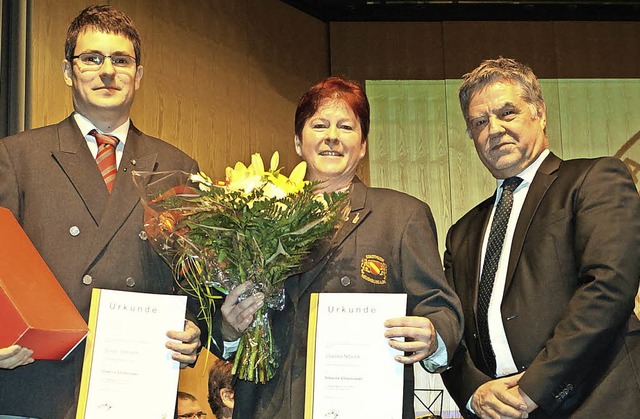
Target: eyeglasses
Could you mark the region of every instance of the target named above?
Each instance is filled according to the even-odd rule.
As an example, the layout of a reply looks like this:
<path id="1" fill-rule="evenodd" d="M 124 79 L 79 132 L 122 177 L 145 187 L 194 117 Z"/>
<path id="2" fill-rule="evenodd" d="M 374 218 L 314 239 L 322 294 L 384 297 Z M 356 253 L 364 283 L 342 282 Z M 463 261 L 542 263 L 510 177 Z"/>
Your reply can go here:
<path id="1" fill-rule="evenodd" d="M 178 418 L 183 419 L 202 419 L 206 418 L 207 414 L 208 413 L 202 412 L 198 412 L 196 413 L 188 413 L 180 415 L 178 415 Z"/>
<path id="2" fill-rule="evenodd" d="M 136 63 L 135 57 L 123 54 L 106 55 L 96 52 L 86 52 L 88 53 L 83 53 L 70 57 L 73 59 L 78 58 L 85 67 L 97 69 L 102 66 L 106 58 L 110 59 L 113 66 L 116 67 L 123 68 L 130 67 Z"/>

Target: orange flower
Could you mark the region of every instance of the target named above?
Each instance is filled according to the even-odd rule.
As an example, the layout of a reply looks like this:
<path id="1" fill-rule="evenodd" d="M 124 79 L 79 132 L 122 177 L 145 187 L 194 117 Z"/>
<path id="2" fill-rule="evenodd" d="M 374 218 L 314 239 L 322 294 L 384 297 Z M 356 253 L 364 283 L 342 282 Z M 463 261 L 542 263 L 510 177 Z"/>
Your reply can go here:
<path id="1" fill-rule="evenodd" d="M 164 211 L 158 215 L 158 224 L 161 231 L 165 231 L 171 233 L 174 229 L 176 221 L 173 215 L 168 211 Z"/>

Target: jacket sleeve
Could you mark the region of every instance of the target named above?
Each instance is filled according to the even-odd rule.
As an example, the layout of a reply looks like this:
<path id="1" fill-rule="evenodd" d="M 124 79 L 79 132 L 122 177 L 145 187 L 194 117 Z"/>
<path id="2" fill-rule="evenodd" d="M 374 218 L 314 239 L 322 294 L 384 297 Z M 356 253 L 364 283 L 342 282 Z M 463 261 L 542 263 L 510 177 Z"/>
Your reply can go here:
<path id="1" fill-rule="evenodd" d="M 454 354 L 449 369 L 442 373 L 442 379 L 448 391 L 458 406 L 463 416 L 468 415 L 465 406 L 478 387 L 492 379 L 477 368 L 474 363 L 469 354 L 464 337 Z M 454 247 L 452 243 L 453 227 L 447 236 L 446 247 L 444 258 L 445 277 L 452 288 L 456 289 L 454 280 L 455 273 L 452 254 Z M 469 311 L 473 308 L 467 308 Z"/>
<path id="2" fill-rule="evenodd" d="M 16 218 L 20 221 L 20 207 L 18 185 L 16 174 L 11 161 L 6 145 L 6 139 L 0 139 L 0 206 L 7 208 L 11 211 Z"/>
<path id="3" fill-rule="evenodd" d="M 429 207 L 421 202 L 409 216 L 401 238 L 401 251 L 402 281 L 408 296 L 409 307 L 414 307 L 412 315 L 425 316 L 432 322 L 437 332 L 446 344 L 448 365 L 461 339 L 463 324 L 462 310 L 459 298 L 445 279 L 437 244 L 437 239 L 435 223 Z M 435 371 L 440 372 L 444 367 Z"/>
<path id="4" fill-rule="evenodd" d="M 552 334 L 528 368 L 519 382 L 520 388 L 545 411 L 551 414 L 573 395 L 574 391 L 591 384 L 595 369 L 602 368 L 602 362 L 611 344 L 621 331 L 632 312 L 640 274 L 640 198 L 628 171 L 622 162 L 613 158 L 603 158 L 595 161 L 573 187 L 571 200 L 573 217 L 570 221 L 574 232 L 573 237 L 563 237 L 564 241 L 573 247 L 573 258 L 577 268 L 574 273 L 578 278 L 564 278 L 572 281 L 577 279 L 578 286 L 568 302 Z"/>

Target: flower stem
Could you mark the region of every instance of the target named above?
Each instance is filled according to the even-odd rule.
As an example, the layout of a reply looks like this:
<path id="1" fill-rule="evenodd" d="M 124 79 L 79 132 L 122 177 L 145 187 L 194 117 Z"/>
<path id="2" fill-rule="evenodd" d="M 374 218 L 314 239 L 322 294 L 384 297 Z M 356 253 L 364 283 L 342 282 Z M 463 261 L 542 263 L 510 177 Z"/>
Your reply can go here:
<path id="1" fill-rule="evenodd" d="M 238 351 L 235 358 L 232 373 L 237 375 L 240 379 L 263 384 L 274 376 L 277 364 L 275 358 L 274 347 L 272 339 L 272 333 L 267 310 L 262 307 L 256 314 L 253 322 L 242 336 L 239 345 Z"/>

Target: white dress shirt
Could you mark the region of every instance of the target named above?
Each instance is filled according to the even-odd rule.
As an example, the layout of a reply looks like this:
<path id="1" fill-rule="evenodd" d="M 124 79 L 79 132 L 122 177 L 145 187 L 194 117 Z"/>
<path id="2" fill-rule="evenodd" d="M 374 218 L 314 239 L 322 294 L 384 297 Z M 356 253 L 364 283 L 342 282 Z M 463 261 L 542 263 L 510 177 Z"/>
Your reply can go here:
<path id="1" fill-rule="evenodd" d="M 523 180 L 513 194 L 513 204 L 508 223 L 504 241 L 495 277 L 492 293 L 488 310 L 488 324 L 491 343 L 496 359 L 496 376 L 500 377 L 510 375 L 518 372 L 509 345 L 505 331 L 501 311 L 502 302 L 505 289 L 506 277 L 512 242 L 517 222 L 530 186 L 538 169 L 549 153 L 548 149 L 543 151 L 537 159 L 523 171 L 517 175 Z M 483 240 L 481 266 L 484 262 L 490 228 L 495 212 L 497 204 L 502 194 L 501 184 L 505 181 L 501 179 L 497 181 L 496 196 L 491 214 Z"/>
<path id="2" fill-rule="evenodd" d="M 110 132 L 104 132 L 94 126 L 92 122 L 82 115 L 76 112 L 73 115 L 75 121 L 83 135 L 92 154 L 95 160 L 98 150 L 98 146 L 96 140 L 89 132 L 94 129 L 101 133 L 115 136 L 119 141 L 115 151 L 116 151 L 116 165 L 119 167 L 127 137 L 130 125 L 130 119 L 128 119 L 121 125 Z"/>
<path id="3" fill-rule="evenodd" d="M 517 176 L 523 180 L 513 193 L 513 204 L 509 219 L 494 281 L 492 293 L 488 310 L 488 325 L 490 338 L 496 361 L 496 377 L 501 377 L 517 373 L 518 369 L 513 358 L 507 338 L 502 317 L 501 307 L 505 289 L 508 264 L 514 234 L 517 222 L 530 186 L 540 166 L 551 151 L 545 149 L 536 160 Z M 502 184 L 505 179 L 498 179 L 495 199 L 489 221 L 483 237 L 482 253 L 480 263 L 483 267 L 491 224 L 495 213 L 496 208 L 502 193 Z M 471 406 L 472 395 L 465 408 L 475 414 Z"/>

